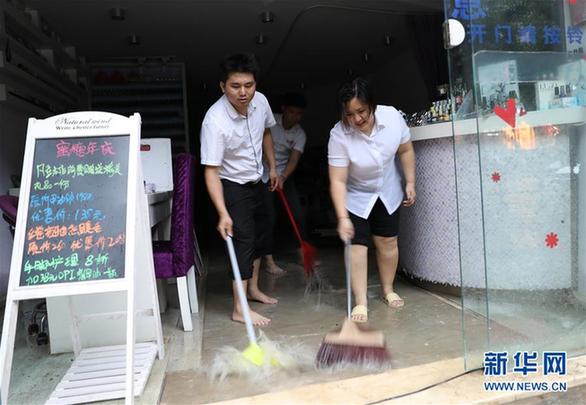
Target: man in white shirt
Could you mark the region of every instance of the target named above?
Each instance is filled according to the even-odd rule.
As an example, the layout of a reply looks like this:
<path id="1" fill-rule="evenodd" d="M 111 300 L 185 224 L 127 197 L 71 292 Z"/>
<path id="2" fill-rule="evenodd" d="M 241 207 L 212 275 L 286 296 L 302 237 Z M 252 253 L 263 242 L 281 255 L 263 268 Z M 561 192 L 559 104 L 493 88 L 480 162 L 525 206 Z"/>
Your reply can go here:
<path id="1" fill-rule="evenodd" d="M 287 201 L 300 232 L 301 237 L 305 240 L 307 236 L 305 220 L 299 199 L 299 195 L 294 181 L 291 177 L 296 169 L 306 143 L 306 133 L 299 124 L 306 106 L 306 99 L 302 94 L 288 93 L 283 98 L 281 108 L 282 114 L 275 114 L 276 125 L 271 130 L 275 152 L 276 167 Z M 281 275 L 287 272 L 276 264 L 273 257 L 272 240 L 275 219 L 274 196 L 271 192 L 265 191 L 264 197 L 270 223 L 270 229 L 268 233 L 268 240 L 266 244 L 267 250 L 264 255 L 266 272 L 276 275 Z M 265 174 L 262 181 L 268 181 L 267 168 L 265 161 Z"/>
<path id="2" fill-rule="evenodd" d="M 229 234 L 233 239 L 237 259 L 248 298 L 267 304 L 276 304 L 277 300 L 264 294 L 258 287 L 260 256 L 258 252 L 267 251 L 260 244 L 267 225 L 266 214 L 263 205 L 262 194 L 264 185 L 261 179 L 263 175 L 263 154 L 268 166 L 268 177 L 270 190 L 274 191 L 280 184 L 275 165 L 272 137 L 270 129 L 276 124 L 266 97 L 255 89 L 259 69 L 255 57 L 249 54 L 235 54 L 226 57 L 222 64 L 223 76 L 220 82 L 220 87 L 224 95 L 209 108 L 203 121 L 201 131 L 201 162 L 205 166 L 205 180 L 210 197 L 218 213 L 219 218 L 217 229 L 225 240 Z M 233 306 L 232 321 L 244 322 L 242 310 L 238 298 L 236 285 L 233 280 Z M 268 324 L 271 320 L 253 311 L 250 311 L 253 324 L 260 326 Z"/>

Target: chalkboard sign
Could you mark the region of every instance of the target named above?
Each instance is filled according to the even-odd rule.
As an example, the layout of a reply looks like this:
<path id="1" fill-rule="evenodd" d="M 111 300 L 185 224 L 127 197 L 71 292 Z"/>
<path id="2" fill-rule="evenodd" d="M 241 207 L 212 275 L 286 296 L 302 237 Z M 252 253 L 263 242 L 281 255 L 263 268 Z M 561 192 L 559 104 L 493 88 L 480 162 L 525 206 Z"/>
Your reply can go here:
<path id="1" fill-rule="evenodd" d="M 149 353 L 158 353 L 160 359 L 164 356 L 163 340 L 154 269 L 148 202 L 144 190 L 140 158 L 140 117 L 137 113 L 130 117 L 100 111 L 83 111 L 63 114 L 41 120 L 29 118 L 23 165 L 22 179 L 0 348 L 0 401 L 7 404 L 20 301 L 43 298 L 50 300 L 66 299 L 76 356 L 82 351 L 79 326 L 85 319 L 77 309 L 73 296 L 83 301 L 84 295 L 92 305 L 84 306 L 91 314 L 92 323 L 126 318 L 124 391 L 118 382 L 105 386 L 103 381 L 120 378 L 120 371 L 117 367 L 102 371 L 92 381 L 89 375 L 85 387 L 98 387 L 99 392 L 85 389 L 77 394 L 61 386 L 70 381 L 66 377 L 51 396 L 53 402 L 62 404 L 62 397 L 68 403 L 81 403 L 125 397 L 127 405 L 132 403 L 135 393 L 134 365 L 136 316 L 151 318 L 145 335 L 157 341 L 147 344 Z M 112 307 L 120 310 L 104 312 L 99 300 L 87 294 L 100 294 L 100 299 L 116 301 Z M 142 364 L 146 381 L 155 354 L 150 361 Z M 92 353 L 110 353 L 111 347 L 91 348 Z M 118 303 L 119 292 L 125 293 L 125 303 Z M 87 364 L 83 363 L 65 375 L 84 368 Z M 139 384 L 136 393 L 140 394 L 145 386 Z M 87 358 L 82 354 L 74 364 Z"/>
<path id="2" fill-rule="evenodd" d="M 71 282 L 124 278 L 129 134 L 121 136 L 37 139 L 35 144 L 20 282 L 20 286 L 29 286 Z"/>

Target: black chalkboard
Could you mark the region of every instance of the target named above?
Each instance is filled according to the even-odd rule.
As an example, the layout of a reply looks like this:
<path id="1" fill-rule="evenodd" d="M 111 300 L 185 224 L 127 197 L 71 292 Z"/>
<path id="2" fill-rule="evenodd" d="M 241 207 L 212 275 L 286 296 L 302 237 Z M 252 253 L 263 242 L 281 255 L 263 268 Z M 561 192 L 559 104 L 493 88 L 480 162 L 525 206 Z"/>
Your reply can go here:
<path id="1" fill-rule="evenodd" d="M 25 233 L 25 238 L 20 280 L 20 286 L 30 286 L 123 278 L 125 270 L 125 254 L 129 135 L 43 139 L 36 139 Z"/>

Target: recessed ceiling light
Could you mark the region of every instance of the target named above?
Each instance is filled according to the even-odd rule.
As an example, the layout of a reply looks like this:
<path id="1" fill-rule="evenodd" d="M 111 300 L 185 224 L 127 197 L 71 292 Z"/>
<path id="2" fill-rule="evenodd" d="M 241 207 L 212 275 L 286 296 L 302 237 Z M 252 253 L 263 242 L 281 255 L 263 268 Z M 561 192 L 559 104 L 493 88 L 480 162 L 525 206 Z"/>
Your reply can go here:
<path id="1" fill-rule="evenodd" d="M 384 40 L 385 46 L 390 47 L 391 45 L 391 38 L 390 34 L 385 34 Z"/>
<path id="2" fill-rule="evenodd" d="M 121 21 L 125 20 L 126 13 L 125 9 L 119 7 L 115 7 L 115 8 L 110 9 L 110 13 L 111 19 L 117 21 Z"/>
<path id="3" fill-rule="evenodd" d="M 140 37 L 138 36 L 134 33 L 132 33 L 128 38 L 128 40 L 130 45 L 139 45 L 140 43 Z"/>
<path id="4" fill-rule="evenodd" d="M 273 13 L 269 11 L 263 11 L 260 16 L 262 22 L 265 23 L 271 23 L 274 21 L 274 17 L 275 17 Z"/>
<path id="5" fill-rule="evenodd" d="M 266 43 L 268 38 L 264 35 L 262 34 L 258 34 L 256 37 L 256 42 L 258 45 L 262 45 Z"/>

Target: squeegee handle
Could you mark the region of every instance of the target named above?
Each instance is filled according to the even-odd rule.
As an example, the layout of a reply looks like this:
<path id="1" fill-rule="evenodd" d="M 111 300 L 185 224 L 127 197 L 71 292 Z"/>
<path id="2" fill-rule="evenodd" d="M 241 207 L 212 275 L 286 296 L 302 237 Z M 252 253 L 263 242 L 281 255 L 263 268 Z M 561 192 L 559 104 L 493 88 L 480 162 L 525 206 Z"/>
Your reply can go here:
<path id="1" fill-rule="evenodd" d="M 237 289 L 238 296 L 244 319 L 249 342 L 252 344 L 257 344 L 255 333 L 250 314 L 250 310 L 245 293 L 239 268 L 233 243 L 231 236 L 227 236 L 226 240 L 232 269 Z"/>

